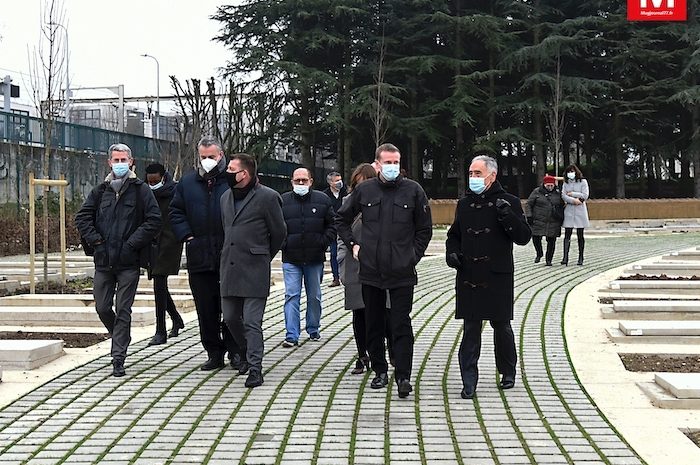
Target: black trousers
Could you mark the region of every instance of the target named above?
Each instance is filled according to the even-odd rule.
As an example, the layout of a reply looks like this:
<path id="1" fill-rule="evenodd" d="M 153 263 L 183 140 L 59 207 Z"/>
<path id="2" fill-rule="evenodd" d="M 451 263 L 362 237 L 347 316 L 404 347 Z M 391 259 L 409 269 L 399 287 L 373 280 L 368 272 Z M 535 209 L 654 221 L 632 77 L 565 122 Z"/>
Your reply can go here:
<path id="1" fill-rule="evenodd" d="M 482 320 L 464 320 L 464 330 L 459 352 L 460 369 L 464 387 L 476 388 L 478 380 L 478 361 L 480 356 L 482 324 Z M 515 377 L 517 358 L 514 336 L 510 321 L 489 321 L 494 331 L 494 347 L 497 371 L 501 374 Z"/>
<path id="2" fill-rule="evenodd" d="M 153 276 L 153 284 L 155 301 L 156 323 L 156 334 L 166 335 L 166 320 L 165 316 L 167 311 L 174 326 L 184 327 L 182 318 L 178 312 L 169 292 L 167 282 L 168 276 Z"/>
<path id="3" fill-rule="evenodd" d="M 386 321 L 388 316 L 391 333 L 392 349 L 395 366 L 395 379 L 409 379 L 411 375 L 414 339 L 410 315 L 412 308 L 414 286 L 408 286 L 399 288 L 389 289 L 391 308 L 387 314 L 386 307 L 386 290 L 363 284 L 362 289 L 365 306 L 365 316 L 367 328 L 367 346 L 372 368 L 376 374 L 388 372 L 388 365 L 386 360 L 384 339 L 386 331 Z"/>
<path id="4" fill-rule="evenodd" d="M 364 307 L 359 309 L 352 309 L 353 315 L 352 321 L 354 337 L 355 339 L 359 357 L 363 357 L 368 356 L 367 339 L 367 327 Z M 387 314 L 385 321 L 385 339 L 390 358 L 393 361 L 392 335 L 390 325 L 390 319 L 388 314 L 390 309 L 386 308 L 385 311 Z"/>
<path id="5" fill-rule="evenodd" d="M 546 237 L 546 242 L 547 246 L 545 259 L 547 263 L 551 263 L 554 255 L 557 237 Z M 532 238 L 533 245 L 536 251 L 536 255 L 540 257 L 544 256 L 543 255 L 542 242 L 542 236 L 533 235 Z"/>
<path id="6" fill-rule="evenodd" d="M 210 357 L 220 357 L 227 351 L 231 360 L 235 354 L 241 354 L 240 349 L 222 319 L 219 272 L 209 272 L 189 273 L 189 282 L 196 308 L 200 330 L 201 343 Z"/>

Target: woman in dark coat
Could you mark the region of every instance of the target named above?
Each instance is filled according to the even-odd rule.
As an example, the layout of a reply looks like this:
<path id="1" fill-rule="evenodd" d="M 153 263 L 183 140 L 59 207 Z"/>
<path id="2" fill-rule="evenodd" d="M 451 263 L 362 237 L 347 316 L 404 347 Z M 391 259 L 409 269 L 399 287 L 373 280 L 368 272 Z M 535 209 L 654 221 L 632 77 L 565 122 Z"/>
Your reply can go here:
<path id="1" fill-rule="evenodd" d="M 359 280 L 359 262 L 353 258 L 352 254 L 347 254 L 347 248 L 342 240 L 338 237 L 338 260 L 340 279 L 345 291 L 345 308 L 353 311 L 353 330 L 358 352 L 358 359 L 351 374 L 359 374 L 370 367 L 367 349 L 365 315 L 365 307 L 362 295 L 362 286 Z M 375 169 L 370 164 L 364 163 L 356 168 L 351 177 L 348 195 L 342 200 L 345 201 L 357 185 L 366 180 L 377 176 Z M 355 219 L 352 225 L 353 236 L 359 241 L 361 236 L 362 225 L 360 213 Z"/>
<path id="2" fill-rule="evenodd" d="M 146 175 L 147 183 L 151 188 L 160 208 L 163 221 L 161 229 L 157 239 L 157 246 L 153 248 L 149 270 L 149 278 L 153 279 L 156 310 L 156 332 L 148 345 L 159 345 L 167 342 L 165 315 L 166 311 L 173 323 L 169 337 L 178 337 L 179 330 L 184 328 L 184 323 L 175 306 L 167 286 L 168 275 L 175 275 L 179 273 L 182 250 L 182 243 L 176 238 L 172 229 L 168 213 L 170 203 L 173 197 L 176 185 L 162 164 L 155 163 L 146 167 Z"/>
<path id="3" fill-rule="evenodd" d="M 530 214 L 530 222 L 532 233 L 532 239 L 536 254 L 535 263 L 539 263 L 543 255 L 542 242 L 542 236 L 546 238 L 547 245 L 545 259 L 545 266 L 552 266 L 552 262 L 557 238 L 561 235 L 561 229 L 564 211 L 564 205 L 561 197 L 561 193 L 556 184 L 556 177 L 547 174 L 543 179 L 543 184 L 532 191 L 527 201 L 528 207 Z"/>

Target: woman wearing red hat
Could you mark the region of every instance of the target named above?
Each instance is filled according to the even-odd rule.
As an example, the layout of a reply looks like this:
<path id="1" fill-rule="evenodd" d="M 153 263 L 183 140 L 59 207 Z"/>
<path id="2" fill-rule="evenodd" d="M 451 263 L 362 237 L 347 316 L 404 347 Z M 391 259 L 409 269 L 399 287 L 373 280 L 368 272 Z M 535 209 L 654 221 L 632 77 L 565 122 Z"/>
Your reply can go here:
<path id="1" fill-rule="evenodd" d="M 539 263 L 543 255 L 542 242 L 542 236 L 546 238 L 547 246 L 545 260 L 545 266 L 552 266 L 552 262 L 557 238 L 561 235 L 561 229 L 564 212 L 564 205 L 562 201 L 561 194 L 556 185 L 556 177 L 545 174 L 542 185 L 534 189 L 527 201 L 530 213 L 530 221 L 532 233 L 532 239 L 536 254 L 535 263 Z"/>

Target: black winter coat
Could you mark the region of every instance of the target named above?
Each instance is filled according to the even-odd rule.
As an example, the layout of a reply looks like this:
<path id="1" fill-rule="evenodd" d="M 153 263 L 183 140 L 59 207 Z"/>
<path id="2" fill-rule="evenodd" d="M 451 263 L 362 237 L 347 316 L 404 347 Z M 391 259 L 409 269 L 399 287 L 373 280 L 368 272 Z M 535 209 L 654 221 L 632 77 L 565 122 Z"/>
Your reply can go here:
<path id="1" fill-rule="evenodd" d="M 527 204 L 530 212 L 532 235 L 550 237 L 560 237 L 564 211 L 564 203 L 562 199 L 560 190 L 555 186 L 552 191 L 548 191 L 544 186 L 540 186 L 532 191 L 527 201 Z M 557 213 L 560 217 L 556 218 Z"/>
<path id="2" fill-rule="evenodd" d="M 339 191 L 339 195 L 337 199 L 329 187 L 324 190 L 323 193 L 328 196 L 331 201 L 334 211 L 337 212 L 343 204 L 343 200 L 348 194 L 347 190 L 344 185 Z"/>
<path id="3" fill-rule="evenodd" d="M 187 270 L 191 272 L 197 272 L 218 271 L 224 235 L 221 219 L 220 198 L 229 188 L 223 172 L 208 180 L 204 179 L 196 169 L 183 177 L 175 188 L 175 194 L 170 206 L 170 220 L 176 239 L 182 242 L 191 235 L 195 238 L 186 243 Z"/>
<path id="4" fill-rule="evenodd" d="M 360 264 L 359 278 L 361 283 L 384 289 L 389 289 L 417 285 L 417 277 L 415 267 L 424 254 L 432 235 L 432 218 L 427 196 L 422 188 L 418 183 L 400 176 L 395 182 L 388 182 L 375 178 L 363 182 L 356 187 L 341 207 L 336 218 L 337 232 L 348 248 L 348 253 L 352 253 L 352 248 L 357 242 L 360 246 L 359 259 Z M 352 230 L 353 222 L 358 213 L 362 213 L 362 238 L 358 241 L 354 236 Z"/>
<path id="5" fill-rule="evenodd" d="M 332 241 L 336 240 L 336 229 L 334 223 L 335 211 L 328 196 L 318 191 L 311 190 L 308 194 L 302 197 L 292 191 L 282 194 L 282 207 L 284 218 L 287 228 L 287 236 L 282 248 L 282 262 L 298 265 L 323 263 L 325 259 L 325 252 Z"/>
<path id="6" fill-rule="evenodd" d="M 153 192 L 159 206 L 163 220 L 160 232 L 157 238 L 157 246 L 151 260 L 151 266 L 148 273 L 152 276 L 160 276 L 177 275 L 179 272 L 182 253 L 182 242 L 177 239 L 173 231 L 169 215 L 169 207 L 174 195 L 176 184 L 168 172 L 166 172 L 163 178 L 164 185 Z"/>
<path id="7" fill-rule="evenodd" d="M 101 271 L 133 269 L 146 265 L 145 259 L 150 251 L 152 241 L 160 229 L 161 223 L 161 213 L 151 189 L 132 172 L 118 195 L 106 180 L 104 185 L 98 185 L 92 190 L 76 215 L 75 222 L 82 238 L 95 247 L 94 258 L 95 269 Z"/>
<path id="8" fill-rule="evenodd" d="M 459 200 L 456 208 L 455 219 L 447 233 L 446 254 L 455 253 L 462 255 L 462 267 L 457 271 L 456 282 L 456 318 L 468 320 L 485 320 L 504 321 L 513 319 L 514 278 L 513 244 L 526 245 L 532 236 L 518 198 L 504 191 L 497 180 L 483 193 L 478 195 L 470 191 L 465 198 Z M 502 220 L 497 219 L 496 202 L 499 198 L 508 201 L 511 205 L 511 213 Z"/>

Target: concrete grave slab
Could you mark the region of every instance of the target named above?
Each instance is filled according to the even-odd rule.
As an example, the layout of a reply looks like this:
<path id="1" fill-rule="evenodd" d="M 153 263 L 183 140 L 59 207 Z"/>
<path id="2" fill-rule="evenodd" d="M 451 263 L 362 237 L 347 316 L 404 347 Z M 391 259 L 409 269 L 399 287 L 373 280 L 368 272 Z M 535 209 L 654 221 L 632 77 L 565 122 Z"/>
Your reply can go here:
<path id="1" fill-rule="evenodd" d="M 30 370 L 38 367 L 58 358 L 64 354 L 62 340 L 0 340 L 0 364 L 7 369 L 15 369 Z"/>
<path id="2" fill-rule="evenodd" d="M 77 307 L 63 306 L 59 307 L 13 306 L 0 307 L 0 325 L 5 326 L 50 326 L 103 327 L 94 308 L 85 306 Z M 147 326 L 155 323 L 155 307 L 140 306 L 142 307 L 132 307 L 132 326 Z"/>
<path id="3" fill-rule="evenodd" d="M 671 393 L 677 398 L 682 399 L 696 399 L 700 400 L 700 373 L 655 373 L 655 383 Z"/>

